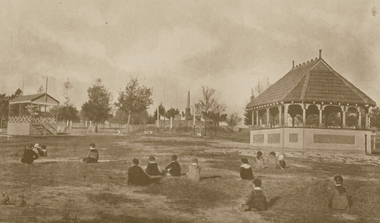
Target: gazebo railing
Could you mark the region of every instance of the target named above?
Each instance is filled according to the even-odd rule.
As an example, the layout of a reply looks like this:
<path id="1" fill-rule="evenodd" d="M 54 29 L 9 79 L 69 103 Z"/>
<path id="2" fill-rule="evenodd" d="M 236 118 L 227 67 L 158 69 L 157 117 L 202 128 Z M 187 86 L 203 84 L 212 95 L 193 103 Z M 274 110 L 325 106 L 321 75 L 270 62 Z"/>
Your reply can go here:
<path id="1" fill-rule="evenodd" d="M 53 117 L 45 117 L 47 118 L 40 117 L 36 118 L 29 116 L 10 116 L 9 119 L 9 123 L 43 123 L 56 124 L 56 119 Z"/>

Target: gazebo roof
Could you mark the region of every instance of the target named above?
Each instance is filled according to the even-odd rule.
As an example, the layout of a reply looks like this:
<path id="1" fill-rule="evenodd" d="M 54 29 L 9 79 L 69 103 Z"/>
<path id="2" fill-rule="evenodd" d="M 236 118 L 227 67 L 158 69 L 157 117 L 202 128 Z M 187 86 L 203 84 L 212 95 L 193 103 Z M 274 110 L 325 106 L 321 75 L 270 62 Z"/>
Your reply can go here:
<path id="1" fill-rule="evenodd" d="M 247 106 L 247 108 L 251 108 L 257 106 L 275 103 L 300 102 L 316 103 L 321 102 L 327 103 L 356 104 L 375 106 L 377 105 L 373 100 L 335 71 L 320 57 L 295 67 L 284 76 L 257 97 L 252 100 Z"/>
<path id="2" fill-rule="evenodd" d="M 40 94 L 26 95 L 17 97 L 10 100 L 9 103 L 11 104 L 30 103 L 42 105 L 59 105 L 59 101 L 54 98 L 48 94 L 44 93 L 42 93 Z"/>

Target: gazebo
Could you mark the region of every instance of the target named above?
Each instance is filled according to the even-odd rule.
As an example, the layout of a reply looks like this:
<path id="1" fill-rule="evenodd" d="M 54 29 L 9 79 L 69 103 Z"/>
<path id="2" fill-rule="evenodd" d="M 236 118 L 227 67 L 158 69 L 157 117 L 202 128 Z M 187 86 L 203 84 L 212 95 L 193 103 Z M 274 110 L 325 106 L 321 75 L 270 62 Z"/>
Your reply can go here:
<path id="1" fill-rule="evenodd" d="M 28 95 L 21 96 L 10 100 L 9 103 L 9 116 L 8 123 L 7 134 L 12 135 L 47 135 L 51 134 L 56 135 L 57 133 L 57 127 L 56 118 L 49 112 L 49 108 L 59 105 L 59 101 L 54 98 L 45 92 L 40 94 Z"/>
<path id="2" fill-rule="evenodd" d="M 252 110 L 252 129 L 250 133 L 250 145 L 260 149 L 278 150 L 283 152 L 292 150 L 305 151 L 319 151 L 323 150 L 336 151 L 363 152 L 370 153 L 374 148 L 374 142 L 371 146 L 371 137 L 375 135 L 369 128 L 369 108 L 376 106 L 375 102 L 360 90 L 338 73 L 322 59 L 320 49 L 319 57 L 295 66 L 293 60 L 293 67 L 289 72 L 257 97 L 252 97 L 247 107 Z"/>

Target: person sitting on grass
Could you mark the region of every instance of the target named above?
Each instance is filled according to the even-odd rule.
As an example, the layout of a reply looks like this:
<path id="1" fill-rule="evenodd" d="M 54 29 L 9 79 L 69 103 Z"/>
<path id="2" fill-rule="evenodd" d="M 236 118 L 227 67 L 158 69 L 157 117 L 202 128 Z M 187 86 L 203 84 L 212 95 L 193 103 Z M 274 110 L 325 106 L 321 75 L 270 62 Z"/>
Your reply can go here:
<path id="1" fill-rule="evenodd" d="M 248 163 L 248 159 L 246 158 L 241 158 L 242 165 L 240 167 L 240 176 L 242 180 L 253 180 L 254 178 L 253 172 L 251 167 Z"/>
<path id="2" fill-rule="evenodd" d="M 192 163 L 189 167 L 189 170 L 188 175 L 189 179 L 195 182 L 199 182 L 200 178 L 201 167 L 198 164 L 198 160 L 197 158 L 193 158 L 191 162 Z"/>
<path id="3" fill-rule="evenodd" d="M 266 197 L 265 197 L 261 188 L 262 183 L 261 179 L 256 178 L 253 181 L 254 190 L 252 190 L 250 195 L 245 204 L 242 205 L 242 206 L 243 211 L 254 210 L 261 211 L 265 211 L 269 208 L 267 208 L 267 204 Z"/>
<path id="4" fill-rule="evenodd" d="M 90 145 L 90 151 L 88 153 L 87 157 L 83 158 L 83 161 L 86 163 L 97 163 L 99 158 L 98 150 L 96 148 L 95 150 L 95 145 L 96 144 L 92 143 Z"/>
<path id="5" fill-rule="evenodd" d="M 263 153 L 260 151 L 258 151 L 257 154 L 258 155 L 254 158 L 255 162 L 255 168 L 257 169 L 261 169 L 265 168 L 265 164 L 264 164 L 265 162 L 263 156 L 262 158 Z"/>
<path id="6" fill-rule="evenodd" d="M 335 188 L 329 199 L 329 205 L 328 205 L 333 214 L 338 214 L 338 215 L 343 213 L 349 208 L 351 208 L 353 202 L 351 196 L 348 196 L 348 194 L 344 186 L 342 186 L 343 184 L 343 180 L 342 176 L 338 175 L 334 177 L 335 184 Z"/>
<path id="7" fill-rule="evenodd" d="M 135 158 L 134 158 L 132 162 L 132 168 L 131 166 L 128 170 L 128 179 L 127 183 L 128 185 L 143 186 L 150 184 L 151 180 L 150 178 L 143 170 L 139 165 L 139 160 Z"/>
<path id="8" fill-rule="evenodd" d="M 165 171 L 166 171 L 170 174 L 168 175 L 175 176 L 181 176 L 181 169 L 180 165 L 177 161 L 177 157 L 176 155 L 172 155 L 171 158 L 172 161 L 166 166 Z"/>
<path id="9" fill-rule="evenodd" d="M 22 163 L 31 164 L 33 163 L 36 158 L 37 160 L 39 156 L 38 155 L 33 149 L 34 144 L 32 144 L 28 147 L 29 146 L 25 146 L 23 157 L 22 159 L 21 157 L 21 161 Z"/>
<path id="10" fill-rule="evenodd" d="M 146 171 L 146 173 L 150 176 L 160 176 L 164 174 L 164 172 L 159 170 L 158 164 L 156 163 L 155 158 L 154 156 L 150 156 L 149 158 L 149 162 L 147 167 L 145 171 Z"/>
<path id="11" fill-rule="evenodd" d="M 286 155 L 282 154 L 280 156 L 279 154 L 278 161 L 278 165 L 281 169 L 285 169 L 286 167 L 285 156 Z"/>
<path id="12" fill-rule="evenodd" d="M 279 167 L 278 161 L 276 157 L 276 153 L 272 151 L 273 152 L 270 152 L 267 162 L 268 169 L 269 168 L 270 168 L 274 169 Z"/>
<path id="13" fill-rule="evenodd" d="M 45 145 L 40 146 L 38 143 L 36 143 L 33 148 L 34 152 L 36 153 L 40 156 L 47 156 L 47 152 L 46 147 Z"/>

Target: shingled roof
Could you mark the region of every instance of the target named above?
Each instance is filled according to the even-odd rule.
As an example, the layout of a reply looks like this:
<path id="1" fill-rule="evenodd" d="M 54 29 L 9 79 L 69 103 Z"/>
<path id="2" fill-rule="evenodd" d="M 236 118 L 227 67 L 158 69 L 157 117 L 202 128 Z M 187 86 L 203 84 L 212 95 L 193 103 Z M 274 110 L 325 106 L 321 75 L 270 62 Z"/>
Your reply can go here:
<path id="1" fill-rule="evenodd" d="M 288 102 L 301 102 L 318 103 L 322 102 L 327 103 L 356 104 L 376 106 L 376 103 L 369 97 L 335 71 L 321 58 L 315 59 L 307 62 L 295 67 L 284 76 L 257 97 L 252 100 L 247 106 L 247 108 L 251 108 L 257 106 L 275 103 Z"/>
<path id="2" fill-rule="evenodd" d="M 31 103 L 31 102 L 39 104 L 39 99 L 45 97 L 46 93 L 39 93 L 41 94 L 36 94 L 20 96 L 9 100 L 10 104 L 27 103 Z M 59 104 L 59 101 L 48 94 L 47 95 L 48 103 Z"/>

